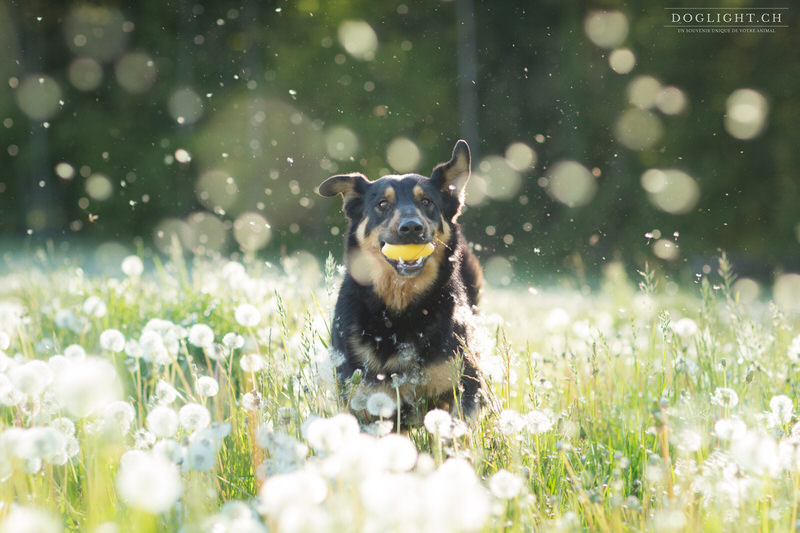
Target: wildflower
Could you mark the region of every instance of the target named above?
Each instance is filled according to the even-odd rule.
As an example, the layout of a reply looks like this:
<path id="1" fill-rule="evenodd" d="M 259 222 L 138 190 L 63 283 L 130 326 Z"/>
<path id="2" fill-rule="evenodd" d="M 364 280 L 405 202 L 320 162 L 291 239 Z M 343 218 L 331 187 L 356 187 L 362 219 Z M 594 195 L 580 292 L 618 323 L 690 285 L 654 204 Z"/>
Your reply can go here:
<path id="1" fill-rule="evenodd" d="M 677 442 L 677 448 L 681 451 L 689 453 L 697 452 L 702 445 L 702 436 L 696 430 L 685 428 L 678 432 L 676 436 Z"/>
<path id="2" fill-rule="evenodd" d="M 551 430 L 554 424 L 553 420 L 552 413 L 545 411 L 532 410 L 524 415 L 522 418 L 527 432 L 531 434 L 541 434 Z"/>
<path id="3" fill-rule="evenodd" d="M 739 404 L 738 394 L 733 389 L 721 387 L 717 387 L 711 397 L 711 403 L 724 408 L 732 408 Z"/>
<path id="4" fill-rule="evenodd" d="M 193 431 L 207 427 L 211 421 L 211 417 L 207 408 L 202 405 L 194 403 L 189 403 L 181 407 L 178 414 L 181 426 L 182 426 L 189 431 Z"/>
<path id="5" fill-rule="evenodd" d="M 32 507 L 15 505 L 10 507 L 10 511 L 0 521 L 0 533 L 59 533 L 63 531 L 61 522 L 57 517 L 43 510 Z"/>
<path id="6" fill-rule="evenodd" d="M 83 310 L 86 315 L 90 317 L 99 318 L 104 317 L 107 313 L 107 306 L 99 297 L 95 296 L 91 296 L 83 303 Z"/>
<path id="7" fill-rule="evenodd" d="M 215 397 L 219 390 L 219 384 L 215 378 L 208 376 L 200 376 L 195 383 L 195 389 L 198 395 L 205 397 Z"/>
<path id="8" fill-rule="evenodd" d="M 682 338 L 687 338 L 696 335 L 699 329 L 695 321 L 690 318 L 682 318 L 674 323 L 672 327 L 675 333 Z"/>
<path id="9" fill-rule="evenodd" d="M 103 414 L 104 425 L 110 429 L 119 433 L 124 434 L 128 432 L 135 417 L 135 413 L 134 409 L 128 402 L 120 401 L 116 401 L 108 404 L 105 408 Z"/>
<path id="10" fill-rule="evenodd" d="M 525 426 L 525 422 L 517 411 L 510 409 L 506 409 L 501 412 L 498 418 L 498 430 L 504 435 L 514 435 L 520 432 Z"/>
<path id="11" fill-rule="evenodd" d="M 266 366 L 266 361 L 262 356 L 256 353 L 243 354 L 240 360 L 240 366 L 243 371 L 250 373 L 254 373 L 263 370 Z"/>
<path id="12" fill-rule="evenodd" d="M 261 408 L 264 404 L 262 395 L 256 391 L 252 391 L 244 394 L 242 400 L 242 404 L 243 408 L 249 411 L 255 411 Z"/>
<path id="13" fill-rule="evenodd" d="M 489 481 L 489 486 L 490 490 L 494 496 L 500 499 L 514 499 L 519 495 L 524 484 L 520 478 L 504 469 L 501 469 L 492 475 Z"/>
<path id="14" fill-rule="evenodd" d="M 793 404 L 791 399 L 784 395 L 775 395 L 770 401 L 769 406 L 772 413 L 776 415 L 781 424 L 786 424 L 790 422 L 792 418 Z"/>
<path id="15" fill-rule="evenodd" d="M 131 255 L 124 258 L 121 264 L 121 268 L 123 273 L 127 276 L 132 278 L 139 277 L 143 273 L 144 267 L 142 260 L 137 256 Z"/>
<path id="16" fill-rule="evenodd" d="M 397 408 L 394 399 L 384 392 L 379 391 L 373 394 L 367 399 L 366 408 L 370 415 L 382 418 L 389 418 L 394 414 Z"/>
<path id="17" fill-rule="evenodd" d="M 448 439 L 452 438 L 452 432 L 453 420 L 449 413 L 441 409 L 433 409 L 428 412 L 423 419 L 423 423 L 428 432 L 440 438 Z"/>
<path id="18" fill-rule="evenodd" d="M 157 437 L 164 438 L 173 436 L 178 431 L 179 418 L 175 410 L 165 405 L 160 405 L 153 408 L 147 416 L 146 421 L 147 428 Z"/>
<path id="19" fill-rule="evenodd" d="M 102 349 L 112 352 L 121 352 L 125 347 L 125 339 L 123 334 L 118 329 L 106 329 L 100 336 L 100 345 Z"/>
<path id="20" fill-rule="evenodd" d="M 223 345 L 230 350 L 241 348 L 244 344 L 244 338 L 240 335 L 236 333 L 230 332 L 223 337 L 222 342 Z"/>
<path id="21" fill-rule="evenodd" d="M 117 478 L 117 489 L 121 500 L 131 507 L 156 514 L 165 512 L 175 505 L 183 492 L 182 480 L 177 465 L 160 455 L 154 453 L 134 450 L 126 453 L 121 457 L 119 472 Z"/>
<path id="22" fill-rule="evenodd" d="M 208 326 L 204 324 L 195 324 L 190 328 L 188 338 L 189 343 L 197 347 L 204 348 L 213 344 L 214 340 L 214 334 L 212 329 Z"/>
<path id="23" fill-rule="evenodd" d="M 234 315 L 236 320 L 241 326 L 249 328 L 257 326 L 261 320 L 261 315 L 258 309 L 251 304 L 246 303 L 238 306 L 235 311 Z"/>

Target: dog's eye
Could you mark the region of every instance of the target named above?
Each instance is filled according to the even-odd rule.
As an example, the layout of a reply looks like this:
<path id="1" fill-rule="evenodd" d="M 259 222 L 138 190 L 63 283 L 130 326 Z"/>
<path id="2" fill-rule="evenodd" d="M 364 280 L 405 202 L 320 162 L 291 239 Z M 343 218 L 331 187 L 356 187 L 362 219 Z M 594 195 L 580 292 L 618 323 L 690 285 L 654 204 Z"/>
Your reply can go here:
<path id="1" fill-rule="evenodd" d="M 380 209 L 386 209 L 390 206 L 390 202 L 388 200 L 384 199 L 382 199 L 377 204 Z"/>
<path id="2" fill-rule="evenodd" d="M 430 198 L 425 197 L 421 199 L 420 203 L 423 207 L 427 207 L 431 205 L 432 202 Z"/>

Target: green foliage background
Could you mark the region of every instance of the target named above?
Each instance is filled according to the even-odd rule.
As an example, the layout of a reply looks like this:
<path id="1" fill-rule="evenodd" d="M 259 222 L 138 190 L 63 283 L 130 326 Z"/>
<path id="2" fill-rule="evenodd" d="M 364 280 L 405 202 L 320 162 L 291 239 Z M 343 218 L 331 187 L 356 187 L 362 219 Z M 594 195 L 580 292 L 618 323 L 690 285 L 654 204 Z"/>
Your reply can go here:
<path id="1" fill-rule="evenodd" d="M 800 220 L 797 207 L 800 134 L 800 22 L 792 8 L 785 11 L 787 27 L 766 34 L 682 34 L 671 28 L 665 7 L 699 7 L 690 2 L 607 1 L 469 2 L 396 1 L 198 2 L 79 2 L 4 0 L 0 4 L 0 210 L 0 231 L 7 242 L 44 239 L 131 243 L 136 236 L 148 251 L 159 223 L 168 218 L 217 217 L 226 231 L 226 243 L 214 251 L 229 252 L 237 247 L 231 235 L 236 214 L 259 210 L 272 226 L 271 253 L 304 249 L 323 255 L 340 244 L 331 227 L 344 228 L 339 202 L 318 199 L 313 189 L 331 173 L 361 171 L 373 178 L 389 171 L 385 148 L 396 136 L 412 139 L 421 149 L 420 174 L 448 157 L 455 139 L 466 135 L 477 159 L 502 152 L 513 142 L 521 141 L 536 149 L 538 165 L 524 174 L 521 188 L 511 201 L 490 201 L 462 217 L 470 238 L 481 246 L 483 256 L 504 255 L 521 275 L 536 270 L 599 266 L 615 256 L 634 264 L 655 260 L 644 234 L 658 227 L 665 236 L 679 233 L 680 264 L 692 271 L 725 248 L 744 273 L 767 277 L 772 271 L 796 269 L 800 264 Z M 80 7 L 117 9 L 130 24 L 120 53 L 102 62 L 103 78 L 95 90 L 81 91 L 69 84 L 68 67 L 77 55 L 67 44 L 66 20 Z M 683 91 L 689 104 L 681 114 L 662 117 L 664 134 L 654 147 L 637 152 L 617 142 L 612 126 L 628 105 L 626 87 L 637 75 L 650 75 Z M 661 212 L 648 202 L 639 177 L 649 167 L 681 169 L 697 179 L 702 196 L 692 213 L 678 216 Z M 537 182 L 552 163 L 569 158 L 599 172 L 597 193 L 589 205 L 573 209 L 554 202 Z M 622 10 L 630 28 L 624 43 L 637 57 L 632 73 L 621 76 L 608 67 L 608 53 L 587 39 L 583 21 L 597 9 Z M 740 87 L 756 89 L 769 100 L 767 126 L 759 137 L 745 141 L 732 138 L 723 127 L 727 96 Z M 44 124 L 30 119 L 16 105 L 18 81 L 41 73 L 54 78 L 62 90 L 60 110 Z M 209 213 L 196 196 L 197 177 L 214 167 L 234 175 L 240 194 L 226 213 Z M 121 53 L 145 52 L 153 59 L 158 77 L 150 90 L 132 95 L 119 85 L 113 69 Z M 379 44 L 372 60 L 359 60 L 346 53 L 336 34 L 344 20 L 364 20 L 375 30 Z M 202 118 L 191 125 L 179 125 L 167 110 L 171 94 L 181 87 L 190 87 L 202 101 Z M 359 146 L 351 161 L 334 161 L 327 152 L 325 133 L 342 126 L 355 133 Z M 108 201 L 86 200 L 85 174 L 104 173 L 115 186 Z M 473 110 L 459 89 L 459 57 L 473 58 L 478 77 L 465 85 L 478 104 Z M 53 168 L 64 160 L 79 172 L 73 180 L 59 179 Z M 475 42 L 470 42 L 458 21 L 474 16 Z M 740 0 L 719 2 L 718 7 L 753 8 L 762 4 Z M 178 147 L 193 154 L 190 164 L 169 161 Z"/>

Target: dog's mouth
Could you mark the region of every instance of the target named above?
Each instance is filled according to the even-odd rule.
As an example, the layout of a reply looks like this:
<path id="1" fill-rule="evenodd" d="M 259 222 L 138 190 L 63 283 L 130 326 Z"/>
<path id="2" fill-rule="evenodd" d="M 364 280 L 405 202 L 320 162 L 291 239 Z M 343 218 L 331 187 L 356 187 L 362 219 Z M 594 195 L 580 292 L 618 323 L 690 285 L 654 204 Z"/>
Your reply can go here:
<path id="1" fill-rule="evenodd" d="M 381 252 L 386 260 L 395 270 L 400 276 L 407 277 L 411 277 L 419 275 L 422 271 L 428 259 L 435 249 L 435 245 L 431 242 L 427 243 L 406 245 L 400 244 L 381 243 Z"/>

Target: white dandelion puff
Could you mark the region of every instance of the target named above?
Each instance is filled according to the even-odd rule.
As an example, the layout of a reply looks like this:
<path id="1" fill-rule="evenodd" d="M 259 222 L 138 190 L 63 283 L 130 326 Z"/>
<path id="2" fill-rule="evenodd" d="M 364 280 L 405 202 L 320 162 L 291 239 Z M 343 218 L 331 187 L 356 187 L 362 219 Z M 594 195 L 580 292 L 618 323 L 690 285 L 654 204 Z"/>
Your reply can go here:
<path id="1" fill-rule="evenodd" d="M 234 332 L 230 332 L 225 334 L 222 340 L 223 345 L 230 350 L 236 349 L 240 348 L 244 346 L 245 340 L 242 336 Z"/>
<path id="2" fill-rule="evenodd" d="M 86 353 L 85 349 L 81 346 L 77 344 L 73 344 L 68 346 L 64 349 L 64 357 L 71 360 L 82 360 L 86 358 Z"/>
<path id="3" fill-rule="evenodd" d="M 721 440 L 728 441 L 733 441 L 741 438 L 747 433 L 747 425 L 741 420 L 737 418 L 724 418 L 716 421 L 714 425 L 713 436 Z"/>
<path id="4" fill-rule="evenodd" d="M 205 397 L 211 397 L 216 396 L 219 391 L 219 384 L 215 378 L 208 376 L 200 376 L 195 383 L 195 389 L 198 395 Z"/>
<path id="5" fill-rule="evenodd" d="M 83 310 L 86 315 L 90 317 L 96 318 L 100 318 L 104 317 L 107 313 L 107 307 L 105 303 L 99 297 L 95 296 L 91 296 L 83 303 Z"/>
<path id="6" fill-rule="evenodd" d="M 41 509 L 25 506 L 11 506 L 9 511 L 0 521 L 0 533 L 62 533 L 63 527 L 59 519 L 55 516 Z"/>
<path id="7" fill-rule="evenodd" d="M 522 416 L 522 417 L 526 431 L 531 434 L 541 434 L 551 430 L 554 426 L 553 415 L 548 411 L 533 410 Z"/>
<path id="8" fill-rule="evenodd" d="M 260 355 L 256 353 L 251 353 L 247 354 L 243 354 L 240 359 L 240 366 L 243 371 L 250 373 L 254 373 L 263 370 L 266 366 L 266 360 Z"/>
<path id="9" fill-rule="evenodd" d="M 9 374 L 10 381 L 17 390 L 29 397 L 33 397 L 41 395 L 48 386 L 53 382 L 54 374 L 48 364 L 40 360 L 33 360 L 23 364 L 12 368 Z"/>
<path id="10" fill-rule="evenodd" d="M 124 258 L 121 264 L 122 271 L 126 276 L 134 278 L 142 275 L 144 268 L 143 262 L 139 257 L 134 255 L 131 255 Z"/>
<path id="11" fill-rule="evenodd" d="M 724 408 L 732 408 L 738 405 L 739 400 L 738 395 L 735 390 L 723 387 L 717 387 L 711 397 L 711 403 Z"/>
<path id="12" fill-rule="evenodd" d="M 790 422 L 792 418 L 793 408 L 793 402 L 787 395 L 776 395 L 770 400 L 769 405 L 770 409 L 777 417 L 780 421 L 781 424 L 786 424 Z"/>
<path id="13" fill-rule="evenodd" d="M 73 360 L 58 372 L 54 385 L 54 391 L 58 400 L 71 415 L 81 418 L 104 409 L 106 405 L 119 399 L 122 393 L 122 387 L 113 364 L 108 360 L 95 357 L 87 357 L 82 360 Z"/>
<path id="14" fill-rule="evenodd" d="M 177 412 L 173 409 L 165 405 L 160 405 L 153 408 L 148 414 L 146 418 L 146 425 L 150 432 L 157 437 L 162 438 L 172 437 L 177 432 L 179 424 L 179 417 Z"/>
<path id="15" fill-rule="evenodd" d="M 156 386 L 155 395 L 160 404 L 172 404 L 179 395 L 178 391 L 168 382 L 160 379 Z"/>
<path id="16" fill-rule="evenodd" d="M 204 324 L 194 324 L 189 330 L 188 339 L 189 343 L 197 347 L 204 348 L 212 345 L 214 341 L 214 334 L 212 329 L 208 326 Z"/>
<path id="17" fill-rule="evenodd" d="M 183 492 L 183 486 L 178 466 L 159 454 L 135 450 L 125 453 L 120 461 L 120 467 L 116 482 L 119 496 L 128 506 L 155 514 L 159 514 L 167 511 L 175 505 Z"/>
<path id="18" fill-rule="evenodd" d="M 5 332 L 4 331 L 0 331 L 0 350 L 4 351 L 9 349 L 8 348 L 10 347 L 11 339 L 9 335 Z"/>
<path id="19" fill-rule="evenodd" d="M 251 391 L 244 394 L 242 398 L 242 406 L 245 410 L 252 411 L 256 411 L 263 407 L 264 403 L 263 398 L 259 392 L 255 391 Z"/>
<path id="20" fill-rule="evenodd" d="M 360 432 L 358 421 L 354 416 L 346 413 L 342 413 L 329 418 L 318 418 L 313 420 L 304 427 L 304 436 L 309 445 L 315 450 L 333 452 L 341 448 L 349 440 Z"/>
<path id="21" fill-rule="evenodd" d="M 521 493 L 523 485 L 522 479 L 504 469 L 499 470 L 489 478 L 489 487 L 491 492 L 496 498 L 509 500 L 516 498 Z"/>
<path id="22" fill-rule="evenodd" d="M 135 410 L 128 402 L 122 401 L 116 401 L 108 404 L 105 408 L 103 414 L 103 420 L 106 427 L 111 430 L 123 434 L 127 434 L 135 417 Z"/>
<path id="23" fill-rule="evenodd" d="M 686 339 L 694 336 L 698 333 L 699 329 L 696 323 L 693 319 L 689 318 L 682 318 L 674 323 L 672 327 L 673 331 L 679 336 L 684 339 Z"/>
<path id="24" fill-rule="evenodd" d="M 371 395 L 367 400 L 366 407 L 370 415 L 382 418 L 389 418 L 394 414 L 397 408 L 395 401 L 393 398 L 384 392 L 379 391 Z"/>
<path id="25" fill-rule="evenodd" d="M 525 428 L 525 422 L 521 416 L 517 411 L 510 409 L 506 409 L 502 411 L 498 417 L 497 424 L 498 430 L 504 435 L 508 436 L 517 434 Z"/>
<path id="26" fill-rule="evenodd" d="M 433 435 L 437 436 L 444 439 L 449 439 L 453 437 L 453 420 L 449 413 L 441 409 L 434 409 L 427 412 L 423 420 L 423 423 L 427 431 Z"/>
<path id="27" fill-rule="evenodd" d="M 125 337 L 118 329 L 107 329 L 100 334 L 100 345 L 102 349 L 112 352 L 121 352 L 125 347 Z"/>
<path id="28" fill-rule="evenodd" d="M 241 326 L 249 328 L 257 326 L 261 320 L 261 315 L 258 309 L 252 304 L 245 303 L 238 306 L 235 311 L 234 315 L 235 319 Z"/>
<path id="29" fill-rule="evenodd" d="M 195 403 L 189 403 L 181 407 L 178 414 L 181 426 L 182 426 L 189 431 L 194 431 L 208 427 L 211 421 L 211 416 L 209 410 L 203 405 Z"/>

